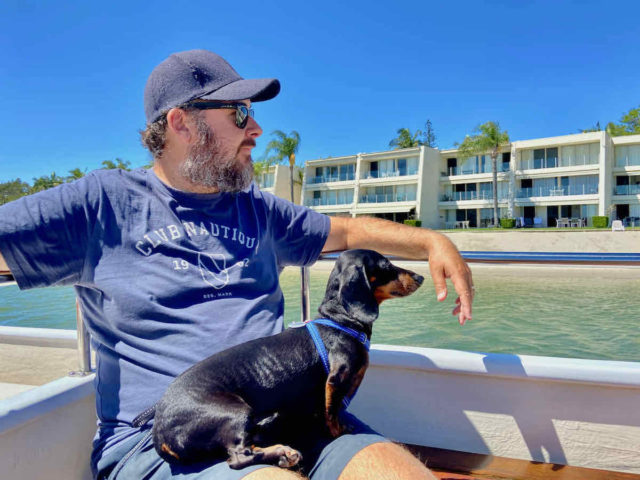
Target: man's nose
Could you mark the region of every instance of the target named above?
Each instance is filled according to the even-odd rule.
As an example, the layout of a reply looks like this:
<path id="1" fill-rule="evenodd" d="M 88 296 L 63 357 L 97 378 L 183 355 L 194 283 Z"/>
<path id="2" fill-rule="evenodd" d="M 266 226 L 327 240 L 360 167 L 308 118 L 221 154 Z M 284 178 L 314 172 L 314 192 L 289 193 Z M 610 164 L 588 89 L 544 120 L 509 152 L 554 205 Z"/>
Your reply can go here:
<path id="1" fill-rule="evenodd" d="M 260 126 L 257 122 L 253 117 L 249 117 L 246 128 L 246 135 L 255 138 L 259 137 L 263 132 L 262 128 Z"/>

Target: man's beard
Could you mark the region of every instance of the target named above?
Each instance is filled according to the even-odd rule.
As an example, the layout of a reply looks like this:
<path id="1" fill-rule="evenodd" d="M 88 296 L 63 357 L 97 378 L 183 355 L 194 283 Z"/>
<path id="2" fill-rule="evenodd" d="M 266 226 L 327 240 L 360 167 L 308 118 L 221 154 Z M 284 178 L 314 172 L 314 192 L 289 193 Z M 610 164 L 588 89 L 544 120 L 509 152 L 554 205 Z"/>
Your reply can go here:
<path id="1" fill-rule="evenodd" d="M 180 174 L 191 183 L 196 185 L 216 188 L 221 192 L 238 192 L 247 189 L 253 179 L 253 166 L 250 160 L 244 166 L 234 153 L 223 151 L 222 146 L 209 126 L 201 116 L 195 113 L 194 118 L 198 132 L 198 140 L 194 145 L 190 146 L 186 158 L 180 166 Z"/>

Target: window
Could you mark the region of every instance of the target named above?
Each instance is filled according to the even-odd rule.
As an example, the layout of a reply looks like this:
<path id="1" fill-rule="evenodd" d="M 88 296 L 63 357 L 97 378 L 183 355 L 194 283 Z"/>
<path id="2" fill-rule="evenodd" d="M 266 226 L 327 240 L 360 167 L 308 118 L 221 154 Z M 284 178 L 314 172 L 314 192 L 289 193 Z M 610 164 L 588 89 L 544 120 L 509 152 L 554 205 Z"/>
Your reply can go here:
<path id="1" fill-rule="evenodd" d="M 624 146 L 615 146 L 615 166 L 619 167 L 630 166 L 636 166 L 640 165 L 640 145 L 628 145 Z"/>
<path id="2" fill-rule="evenodd" d="M 596 164 L 599 162 L 599 144 L 597 143 L 566 146 L 561 147 L 561 157 L 559 161 L 559 166 L 565 167 L 572 166 Z"/>
<path id="3" fill-rule="evenodd" d="M 545 149 L 536 149 L 533 153 L 533 168 L 535 169 L 539 169 L 544 168 L 545 154 Z"/>
<path id="4" fill-rule="evenodd" d="M 397 164 L 397 169 L 400 175 L 402 176 L 407 175 L 407 160 L 405 159 L 398 159 Z"/>

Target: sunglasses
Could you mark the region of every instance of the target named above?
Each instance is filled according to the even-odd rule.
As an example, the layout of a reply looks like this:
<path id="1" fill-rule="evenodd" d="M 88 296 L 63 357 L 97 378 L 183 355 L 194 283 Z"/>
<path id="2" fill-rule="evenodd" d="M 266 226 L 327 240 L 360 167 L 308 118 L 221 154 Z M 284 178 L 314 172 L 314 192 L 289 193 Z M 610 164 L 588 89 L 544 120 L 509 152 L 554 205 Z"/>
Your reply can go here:
<path id="1" fill-rule="evenodd" d="M 249 108 L 243 103 L 221 103 L 214 101 L 199 101 L 195 102 L 191 102 L 184 105 L 186 107 L 195 108 L 199 110 L 214 109 L 236 109 L 235 123 L 238 128 L 243 129 L 246 127 L 249 117 L 254 117 L 254 110 Z"/>

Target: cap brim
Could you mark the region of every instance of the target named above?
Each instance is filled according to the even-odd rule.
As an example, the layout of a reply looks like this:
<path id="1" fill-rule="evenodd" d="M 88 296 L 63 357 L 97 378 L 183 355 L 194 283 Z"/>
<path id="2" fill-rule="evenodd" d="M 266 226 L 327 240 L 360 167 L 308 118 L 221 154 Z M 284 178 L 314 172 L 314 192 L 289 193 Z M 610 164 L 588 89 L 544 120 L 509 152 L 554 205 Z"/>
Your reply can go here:
<path id="1" fill-rule="evenodd" d="M 204 100 L 222 100 L 226 101 L 250 99 L 253 102 L 257 102 L 269 100 L 277 96 L 280 91 L 280 82 L 276 79 L 241 79 L 224 86 L 209 94 L 199 97 Z"/>

